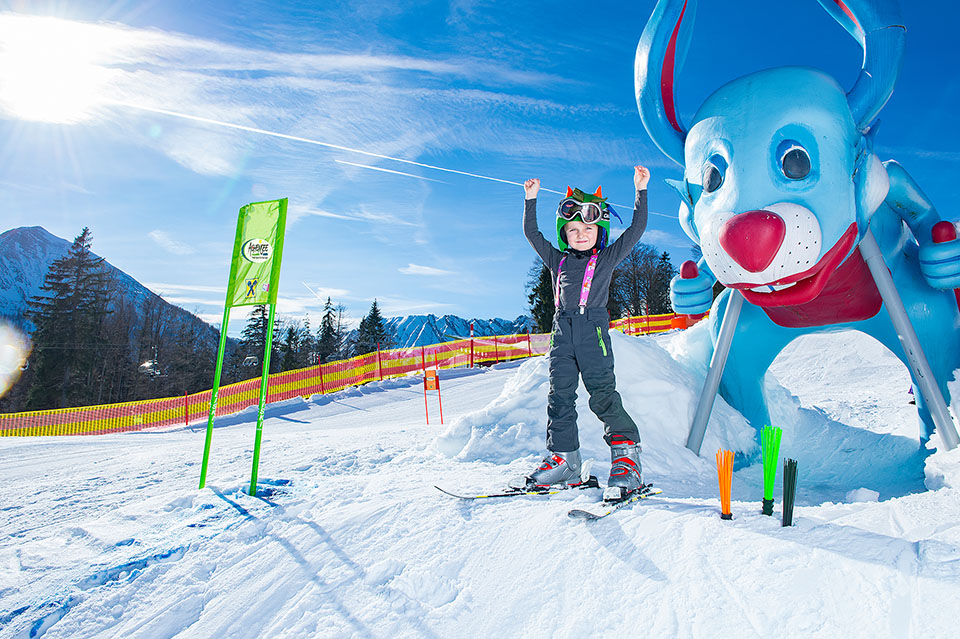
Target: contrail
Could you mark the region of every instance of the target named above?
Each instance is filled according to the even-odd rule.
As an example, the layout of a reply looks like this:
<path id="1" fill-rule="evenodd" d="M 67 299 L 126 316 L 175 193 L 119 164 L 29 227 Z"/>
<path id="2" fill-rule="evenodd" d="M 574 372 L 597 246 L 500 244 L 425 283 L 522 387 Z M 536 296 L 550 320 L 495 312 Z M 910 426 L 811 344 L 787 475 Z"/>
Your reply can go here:
<path id="1" fill-rule="evenodd" d="M 399 175 L 405 176 L 427 181 L 448 184 L 447 182 L 410 173 L 375 166 L 345 161 L 346 160 L 334 159 L 336 163 L 362 168 Z"/>
<path id="2" fill-rule="evenodd" d="M 427 164 L 405 159 L 311 139 L 213 119 L 174 111 L 125 102 L 111 101 L 110 104 L 193 121 L 208 124 L 299 142 L 320 146 L 328 148 L 406 164 L 423 168 L 506 184 L 523 187 L 523 184 L 509 180 Z M 566 195 L 562 192 L 543 187 L 539 190 L 561 195 Z M 650 214 L 674 219 L 674 216 L 652 212 Z M 610 202 L 618 207 L 627 209 L 626 205 Z"/>

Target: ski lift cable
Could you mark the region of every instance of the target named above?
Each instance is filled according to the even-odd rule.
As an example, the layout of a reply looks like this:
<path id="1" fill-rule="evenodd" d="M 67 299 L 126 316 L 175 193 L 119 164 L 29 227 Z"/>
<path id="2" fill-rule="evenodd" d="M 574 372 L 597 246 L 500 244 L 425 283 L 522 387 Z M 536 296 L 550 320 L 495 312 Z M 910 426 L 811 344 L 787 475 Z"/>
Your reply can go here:
<path id="1" fill-rule="evenodd" d="M 522 183 L 465 171 L 433 165 L 344 146 L 303 137 L 271 131 L 259 128 L 164 109 L 126 102 L 114 101 L 115 105 L 141 110 L 161 115 L 165 115 L 218 126 L 310 144 L 332 149 L 406 164 L 428 169 L 517 186 L 524 187 Z M 649 212 L 649 214 L 676 220 L 676 216 L 655 212 Z M 565 191 L 558 191 L 541 186 L 543 191 L 561 195 L 566 195 Z M 611 201 L 612 204 L 625 209 L 631 207 Z"/>

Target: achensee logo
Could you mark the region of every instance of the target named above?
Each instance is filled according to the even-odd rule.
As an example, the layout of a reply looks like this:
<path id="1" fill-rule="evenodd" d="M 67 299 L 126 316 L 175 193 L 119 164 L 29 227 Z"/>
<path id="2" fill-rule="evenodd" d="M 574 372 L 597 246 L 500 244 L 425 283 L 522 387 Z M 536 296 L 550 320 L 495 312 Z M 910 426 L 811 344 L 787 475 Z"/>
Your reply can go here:
<path id="1" fill-rule="evenodd" d="M 242 245 L 241 252 L 242 256 L 247 260 L 256 263 L 261 263 L 270 259 L 272 250 L 270 243 L 266 240 L 262 239 L 250 239 Z"/>

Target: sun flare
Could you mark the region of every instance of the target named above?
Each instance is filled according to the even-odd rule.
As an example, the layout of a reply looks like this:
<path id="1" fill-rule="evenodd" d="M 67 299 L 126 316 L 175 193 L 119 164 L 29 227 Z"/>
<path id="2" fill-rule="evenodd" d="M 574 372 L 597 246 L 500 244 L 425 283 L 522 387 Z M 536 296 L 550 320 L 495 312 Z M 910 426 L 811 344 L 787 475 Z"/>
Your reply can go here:
<path id="1" fill-rule="evenodd" d="M 69 21 L 58 18 L 5 14 L 0 16 L 0 112 L 17 119 L 58 123 L 75 123 L 90 119 L 106 99 L 107 84 L 115 71 L 103 65 L 117 45 L 116 39 L 110 37 L 111 30 L 100 26 Z"/>

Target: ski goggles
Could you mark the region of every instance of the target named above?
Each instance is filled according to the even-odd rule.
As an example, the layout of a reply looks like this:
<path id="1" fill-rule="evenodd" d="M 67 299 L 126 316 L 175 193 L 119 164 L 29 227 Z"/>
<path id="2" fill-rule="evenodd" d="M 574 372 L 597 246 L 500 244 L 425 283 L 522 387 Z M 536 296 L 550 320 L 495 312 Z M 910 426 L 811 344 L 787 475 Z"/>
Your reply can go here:
<path id="1" fill-rule="evenodd" d="M 605 212 L 600 203 L 592 202 L 581 202 L 573 198 L 565 198 L 558 206 L 557 213 L 558 217 L 571 221 L 578 215 L 585 224 L 595 224 L 604 218 Z"/>

